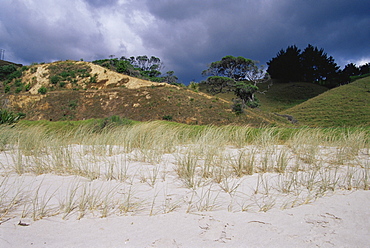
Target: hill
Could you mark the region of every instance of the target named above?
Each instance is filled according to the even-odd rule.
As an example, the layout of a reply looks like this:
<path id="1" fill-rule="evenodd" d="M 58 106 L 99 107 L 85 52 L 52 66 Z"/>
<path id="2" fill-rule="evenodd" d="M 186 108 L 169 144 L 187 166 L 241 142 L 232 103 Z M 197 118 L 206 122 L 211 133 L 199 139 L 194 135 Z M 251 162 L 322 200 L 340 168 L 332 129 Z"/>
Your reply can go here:
<path id="1" fill-rule="evenodd" d="M 304 82 L 284 83 L 272 83 L 269 81 L 265 83 L 258 84 L 259 90 L 256 95 L 262 105 L 258 108 L 263 111 L 276 113 L 292 107 L 299 104 L 324 92 L 328 90 L 326 87 L 316 84 Z M 214 96 L 230 101 L 236 96 L 231 92 L 226 93 L 219 93 Z M 208 88 L 209 86 L 203 83 L 200 83 L 200 90 L 205 93 L 208 92 Z"/>
<path id="2" fill-rule="evenodd" d="M 20 67 L 23 65 L 21 64 L 19 64 L 4 60 L 0 60 L 0 66 L 9 65 L 14 65 Z"/>
<path id="3" fill-rule="evenodd" d="M 190 124 L 238 124 L 255 126 L 266 125 L 285 125 L 286 121 L 280 117 L 257 110 L 248 109 L 243 115 L 235 115 L 231 110 L 231 102 L 227 100 L 190 90 L 184 87 L 179 87 L 163 83 L 157 83 L 139 79 L 111 71 L 106 68 L 91 63 L 79 61 L 61 61 L 48 64 L 25 66 L 21 68 L 22 72 L 19 77 L 6 82 L 1 86 L 0 91 L 4 93 L 0 97 L 2 106 L 18 112 L 26 113 L 26 119 L 33 120 L 79 120 L 93 118 L 103 118 L 115 115 L 122 117 L 140 121 L 159 120 L 163 119 Z"/>
<path id="4" fill-rule="evenodd" d="M 320 95 L 310 99 L 298 105 L 283 111 L 280 113 L 291 115 L 302 124 L 314 127 L 330 127 L 353 126 L 364 125 L 368 126 L 370 123 L 370 77 L 365 77 L 367 78 L 360 79 L 352 83 L 332 89 Z"/>

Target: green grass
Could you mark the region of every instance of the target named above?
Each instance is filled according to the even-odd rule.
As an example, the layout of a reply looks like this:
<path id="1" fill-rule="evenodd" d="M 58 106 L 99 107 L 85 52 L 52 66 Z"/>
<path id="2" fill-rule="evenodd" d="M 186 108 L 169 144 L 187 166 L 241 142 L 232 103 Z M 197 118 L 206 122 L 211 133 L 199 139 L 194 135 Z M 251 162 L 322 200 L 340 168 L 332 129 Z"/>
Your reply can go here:
<path id="1" fill-rule="evenodd" d="M 329 89 L 325 87 L 320 85 L 311 83 L 301 82 L 296 82 L 292 83 L 275 83 L 268 88 L 268 83 L 263 84 L 259 85 L 260 91 L 265 93 L 257 93 L 256 95 L 261 103 L 261 109 L 265 111 L 272 112 L 279 112 L 284 110 L 295 106 L 306 101 L 323 93 Z"/>
<path id="2" fill-rule="evenodd" d="M 255 96 L 260 100 L 261 106 L 259 107 L 262 111 L 271 112 L 279 112 L 292 107 L 299 104 L 324 92 L 329 89 L 325 87 L 317 84 L 303 82 L 283 83 L 273 83 L 271 86 L 271 81 L 256 85 L 259 87 L 259 91 Z M 237 97 L 232 92 L 218 93 L 214 96 L 230 101 Z M 203 84 L 200 84 L 200 91 L 207 93 L 207 85 Z"/>
<path id="3" fill-rule="evenodd" d="M 370 77 L 366 77 L 349 84 L 335 88 L 296 106 L 286 110 L 280 113 L 291 115 L 302 124 L 312 127 L 339 127 L 362 126 L 369 126 L 370 122 Z"/>

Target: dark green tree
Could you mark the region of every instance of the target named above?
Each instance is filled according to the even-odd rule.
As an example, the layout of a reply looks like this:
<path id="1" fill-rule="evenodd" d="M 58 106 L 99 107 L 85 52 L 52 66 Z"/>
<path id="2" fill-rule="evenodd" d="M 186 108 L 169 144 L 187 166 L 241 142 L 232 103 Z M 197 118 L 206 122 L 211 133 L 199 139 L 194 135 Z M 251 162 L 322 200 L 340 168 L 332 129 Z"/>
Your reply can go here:
<path id="1" fill-rule="evenodd" d="M 255 94 L 258 90 L 258 87 L 247 82 L 237 82 L 235 85 L 235 89 L 234 91 L 235 95 L 239 97 L 242 100 L 243 106 L 247 106 L 253 108 L 255 108 L 259 106 L 260 105 L 258 100 L 255 96 Z"/>
<path id="2" fill-rule="evenodd" d="M 290 46 L 285 50 L 280 50 L 277 55 L 268 62 L 267 61 L 268 67 L 267 71 L 270 75 L 272 79 L 276 79 L 287 82 L 298 81 L 312 82 L 326 84 L 331 84 L 338 77 L 339 67 L 335 62 L 333 58 L 325 53 L 323 49 L 319 49 L 309 44 L 302 52 L 295 46 Z"/>
<path id="3" fill-rule="evenodd" d="M 360 76 L 361 75 L 369 74 L 370 72 L 370 63 L 365 63 L 367 64 L 361 65 L 359 68 L 360 72 Z"/>
<path id="4" fill-rule="evenodd" d="M 271 78 L 278 79 L 284 82 L 299 81 L 301 80 L 302 70 L 300 60 L 300 56 L 301 50 L 294 45 L 289 47 L 285 50 L 281 49 L 277 54 L 276 57 L 272 58 L 269 62 L 267 62 L 268 67 L 267 71 L 271 77 Z"/>
<path id="5" fill-rule="evenodd" d="M 12 65 L 6 65 L 0 66 L 0 80 L 4 79 L 5 78 L 9 75 L 15 72 L 16 70 L 17 72 L 17 68 L 16 66 L 11 64 Z"/>
<path id="6" fill-rule="evenodd" d="M 235 80 L 231 78 L 227 77 L 217 76 L 211 76 L 206 79 L 205 83 L 208 87 L 207 86 L 208 92 L 210 92 L 212 94 L 224 93 L 230 91 L 232 91 L 234 86 L 235 86 Z"/>
<path id="7" fill-rule="evenodd" d="M 330 83 L 334 79 L 335 79 L 339 72 L 339 67 L 334 61 L 333 57 L 327 55 L 324 51 L 324 49 L 319 49 L 309 44 L 302 53 L 300 57 L 302 69 L 303 77 L 303 81 L 310 82 L 319 82 L 325 84 L 325 82 Z"/>

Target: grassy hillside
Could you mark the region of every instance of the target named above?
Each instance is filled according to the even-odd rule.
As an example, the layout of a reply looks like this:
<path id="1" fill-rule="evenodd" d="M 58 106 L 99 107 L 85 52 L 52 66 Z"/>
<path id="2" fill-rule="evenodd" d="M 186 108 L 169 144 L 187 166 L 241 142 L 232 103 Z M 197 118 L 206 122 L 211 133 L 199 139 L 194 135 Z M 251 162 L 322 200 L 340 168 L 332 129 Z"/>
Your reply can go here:
<path id="1" fill-rule="evenodd" d="M 265 111 L 272 112 L 279 112 L 297 105 L 323 93 L 329 89 L 325 87 L 317 84 L 303 82 L 296 82 L 292 83 L 277 83 L 271 84 L 267 83 L 259 85 L 260 91 L 261 93 L 257 93 L 257 96 L 261 103 L 261 109 Z"/>
<path id="2" fill-rule="evenodd" d="M 13 79 L 0 87 L 3 93 L 0 97 L 2 105 L 14 111 L 25 113 L 28 120 L 50 120 L 54 121 L 65 120 L 81 120 L 93 118 L 105 118 L 114 115 L 139 121 L 160 120 L 167 120 L 191 124 L 212 124 L 216 125 L 233 124 L 257 126 L 264 125 L 286 125 L 287 121 L 280 117 L 258 110 L 246 109 L 245 114 L 237 115 L 231 111 L 231 102 L 223 99 L 192 91 L 184 87 L 178 87 L 162 83 L 154 83 L 114 72 L 94 64 L 85 62 L 63 61 L 49 64 L 35 65 L 24 68 L 20 77 Z"/>
<path id="3" fill-rule="evenodd" d="M 370 126 L 370 77 L 366 77 L 349 84 L 335 88 L 296 106 L 281 112 L 283 114 L 288 114 L 293 116 L 302 124 L 314 127 L 328 127 L 351 126 L 363 125 Z"/>
<path id="4" fill-rule="evenodd" d="M 292 107 L 299 104 L 324 92 L 328 90 L 326 87 L 319 85 L 311 83 L 302 82 L 286 83 L 273 83 L 272 85 L 270 80 L 269 82 L 258 84 L 259 91 L 256 95 L 262 105 L 259 108 L 260 110 L 274 113 L 279 112 Z M 236 96 L 231 92 L 226 93 L 219 93 L 214 96 L 230 101 Z M 200 83 L 200 90 L 203 92 L 207 92 L 207 85 Z"/>

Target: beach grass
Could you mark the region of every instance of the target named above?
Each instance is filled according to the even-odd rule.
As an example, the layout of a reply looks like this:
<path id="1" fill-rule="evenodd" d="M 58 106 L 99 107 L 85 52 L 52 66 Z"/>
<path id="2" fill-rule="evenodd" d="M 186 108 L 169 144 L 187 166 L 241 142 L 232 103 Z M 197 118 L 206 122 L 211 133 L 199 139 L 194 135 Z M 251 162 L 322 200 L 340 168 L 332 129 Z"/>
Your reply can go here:
<path id="1" fill-rule="evenodd" d="M 302 128 L 294 129 L 270 127 L 253 128 L 246 126 L 194 126 L 163 121 L 129 123 L 131 124 L 102 126 L 98 121 L 85 123 L 61 124 L 23 123 L 13 126 L 0 126 L 0 219 L 15 216 L 36 220 L 59 214 L 63 219 L 73 218 L 80 219 L 87 215 L 106 217 L 113 214 L 146 214 L 151 215 L 176 211 L 197 212 L 225 209 L 229 211 L 268 211 L 273 208 L 291 208 L 312 202 L 321 197 L 340 191 L 369 190 L 370 146 L 369 128 Z"/>

